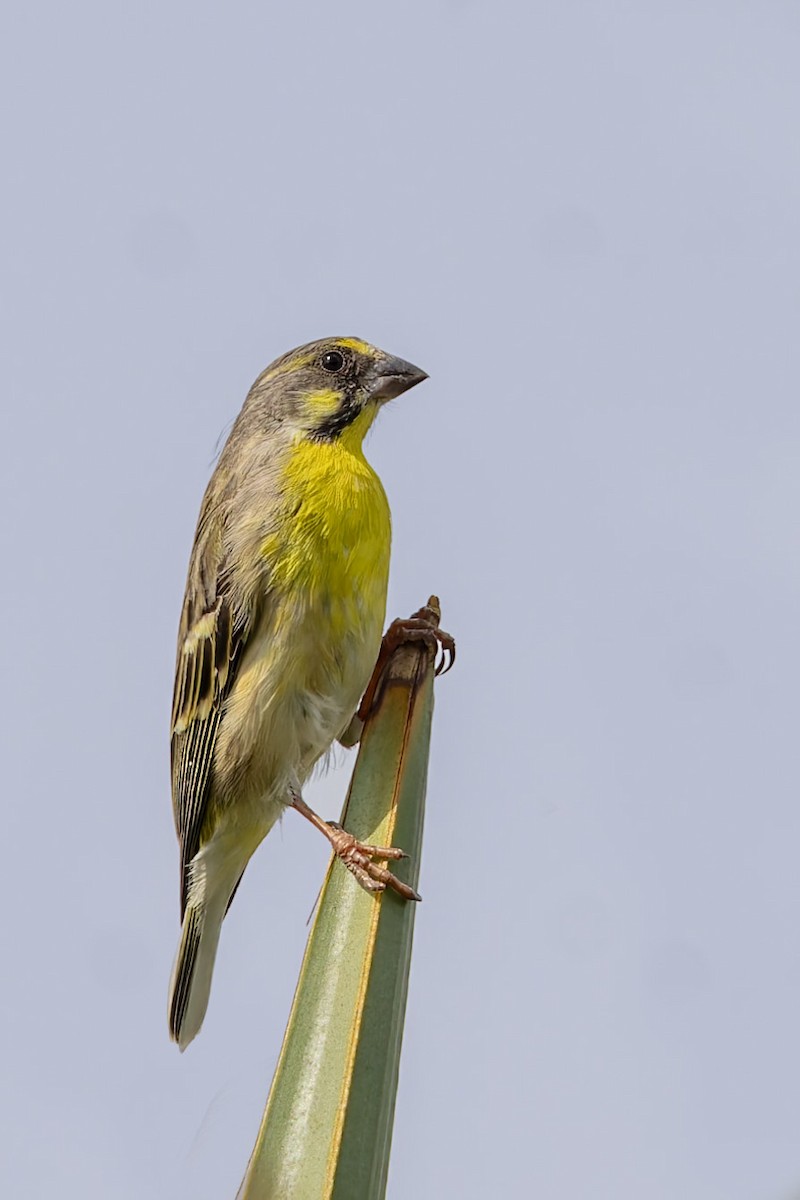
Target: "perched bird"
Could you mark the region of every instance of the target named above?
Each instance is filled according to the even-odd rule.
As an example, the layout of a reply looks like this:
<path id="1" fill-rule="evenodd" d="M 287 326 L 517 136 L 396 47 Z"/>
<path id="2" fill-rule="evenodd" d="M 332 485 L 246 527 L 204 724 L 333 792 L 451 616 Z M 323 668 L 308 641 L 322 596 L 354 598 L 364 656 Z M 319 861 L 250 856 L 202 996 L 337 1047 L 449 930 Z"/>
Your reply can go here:
<path id="1" fill-rule="evenodd" d="M 353 337 L 312 342 L 278 358 L 254 383 L 221 454 L 203 499 L 191 557 L 179 633 L 171 733 L 173 807 L 180 848 L 182 933 L 170 984 L 169 1021 L 171 1035 L 183 1050 L 197 1034 L 204 1019 L 222 921 L 251 855 L 287 806 L 294 806 L 328 837 L 335 851 L 364 887 L 377 891 L 389 886 L 411 900 L 417 894 L 374 860 L 402 857 L 395 848 L 363 846 L 336 825 L 324 821 L 305 805 L 301 789 L 317 760 L 346 735 L 379 655 L 385 611 L 390 549 L 390 512 L 382 485 L 363 455 L 362 441 L 382 405 L 428 377 L 422 370 Z"/>

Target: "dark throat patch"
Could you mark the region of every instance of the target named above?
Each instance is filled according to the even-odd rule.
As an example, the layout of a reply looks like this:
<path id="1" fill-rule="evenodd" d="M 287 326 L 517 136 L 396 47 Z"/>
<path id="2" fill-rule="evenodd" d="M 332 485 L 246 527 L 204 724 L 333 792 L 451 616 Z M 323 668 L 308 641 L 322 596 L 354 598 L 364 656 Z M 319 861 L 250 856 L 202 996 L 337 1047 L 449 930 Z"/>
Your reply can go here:
<path id="1" fill-rule="evenodd" d="M 334 441 L 350 425 L 356 420 L 362 410 L 352 393 L 346 393 L 337 411 L 323 420 L 309 435 L 312 441 L 325 442 Z"/>

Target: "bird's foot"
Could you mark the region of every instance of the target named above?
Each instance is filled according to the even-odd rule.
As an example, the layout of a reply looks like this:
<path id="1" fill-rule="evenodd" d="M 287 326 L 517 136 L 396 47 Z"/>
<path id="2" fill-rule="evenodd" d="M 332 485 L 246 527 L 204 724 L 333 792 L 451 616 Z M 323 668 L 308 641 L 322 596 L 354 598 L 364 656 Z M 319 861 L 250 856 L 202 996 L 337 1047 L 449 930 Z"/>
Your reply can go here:
<path id="1" fill-rule="evenodd" d="M 362 888 L 369 892 L 382 892 L 388 887 L 407 900 L 420 901 L 421 897 L 415 890 L 399 879 L 385 867 L 380 866 L 374 860 L 396 860 L 408 857 L 403 850 L 395 847 L 385 847 L 366 844 L 361 842 L 335 822 L 328 822 L 326 835 L 330 840 L 334 853 L 348 870 L 352 873 Z"/>
<path id="2" fill-rule="evenodd" d="M 383 638 L 377 662 L 357 714 L 361 722 L 365 721 L 373 706 L 379 684 L 386 666 L 393 653 L 402 645 L 409 642 L 422 642 L 429 648 L 436 662 L 435 675 L 441 675 L 450 670 L 456 659 L 456 647 L 454 638 L 439 627 L 441 612 L 438 598 L 431 595 L 427 604 L 408 618 L 396 618 L 390 625 Z"/>
<path id="3" fill-rule="evenodd" d="M 336 855 L 364 889 L 372 893 L 384 891 L 388 886 L 405 899 L 418 901 L 422 899 L 417 892 L 384 867 L 378 865 L 373 859 L 396 860 L 408 857 L 400 848 L 375 846 L 363 843 L 342 828 L 338 822 L 326 822 L 308 806 L 297 789 L 291 788 L 290 793 L 292 806 L 322 833 L 327 837 Z"/>

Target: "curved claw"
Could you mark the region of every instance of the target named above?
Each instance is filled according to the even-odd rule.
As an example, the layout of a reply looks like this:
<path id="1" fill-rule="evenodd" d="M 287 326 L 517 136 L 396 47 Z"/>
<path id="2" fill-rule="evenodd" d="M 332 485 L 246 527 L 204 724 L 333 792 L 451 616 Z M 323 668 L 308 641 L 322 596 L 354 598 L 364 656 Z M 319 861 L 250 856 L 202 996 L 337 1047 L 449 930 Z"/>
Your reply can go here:
<path id="1" fill-rule="evenodd" d="M 437 641 L 441 648 L 441 655 L 435 669 L 435 676 L 446 674 L 452 667 L 455 661 L 456 655 L 456 649 L 455 642 L 452 636 L 442 631 L 436 630 Z"/>
<path id="2" fill-rule="evenodd" d="M 453 667 L 456 655 L 455 641 L 451 635 L 437 627 L 441 615 L 438 599 L 432 595 L 427 604 L 409 618 L 396 618 L 390 625 L 382 641 L 378 658 L 356 714 L 359 721 L 365 723 L 374 705 L 385 668 L 394 651 L 405 642 L 424 642 L 432 651 L 435 662 L 434 671 L 436 676 L 445 674 Z"/>

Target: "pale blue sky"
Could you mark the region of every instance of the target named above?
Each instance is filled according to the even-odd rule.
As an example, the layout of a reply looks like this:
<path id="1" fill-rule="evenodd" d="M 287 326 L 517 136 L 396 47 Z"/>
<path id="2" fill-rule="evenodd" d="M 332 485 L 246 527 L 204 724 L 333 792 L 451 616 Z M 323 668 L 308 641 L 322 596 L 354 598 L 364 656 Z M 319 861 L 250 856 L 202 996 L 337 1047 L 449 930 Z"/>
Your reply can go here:
<path id="1" fill-rule="evenodd" d="M 798 754 L 800 355 L 800 8 L 787 2 L 574 3 L 236 4 L 6 4 L 0 31 L 4 182 L 0 192 L 5 394 L 0 468 L 5 666 L 1 705 L 5 798 L 0 1191 L 19 1200 L 215 1200 L 235 1194 L 258 1125 L 326 857 L 324 841 L 291 813 L 254 859 L 226 924 L 206 1027 L 184 1057 L 166 1040 L 166 986 L 178 931 L 177 858 L 169 800 L 167 726 L 177 621 L 194 522 L 217 442 L 257 373 L 282 350 L 324 334 L 358 334 L 422 365 L 432 378 L 384 412 L 368 446 L 391 499 L 396 527 L 389 615 L 409 612 L 436 590 L 459 645 L 459 664 L 438 686 L 424 863 L 389 1195 L 391 1200 L 541 1196 L 585 1200 L 785 1200 L 800 1183 L 800 758 Z M 351 759 L 313 792 L 325 815 L 337 815 Z"/>

